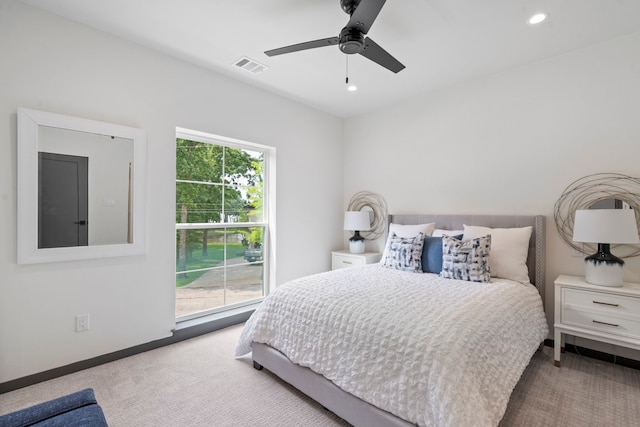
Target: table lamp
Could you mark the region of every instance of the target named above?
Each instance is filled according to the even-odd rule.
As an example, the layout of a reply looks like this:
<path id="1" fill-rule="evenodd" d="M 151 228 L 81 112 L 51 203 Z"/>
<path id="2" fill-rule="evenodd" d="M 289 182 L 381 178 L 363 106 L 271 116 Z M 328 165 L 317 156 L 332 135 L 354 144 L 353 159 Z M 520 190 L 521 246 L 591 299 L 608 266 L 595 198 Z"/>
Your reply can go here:
<path id="1" fill-rule="evenodd" d="M 635 244 L 640 243 L 634 209 L 590 209 L 588 210 L 576 210 L 575 214 L 573 240 L 576 242 L 597 243 L 598 248 L 596 253 L 585 258 L 585 278 L 588 283 L 603 286 L 622 286 L 624 261 L 610 253 L 610 244 Z"/>
<path id="2" fill-rule="evenodd" d="M 369 212 L 367 211 L 346 211 L 344 218 L 344 230 L 354 231 L 354 235 L 349 240 L 349 252 L 357 254 L 365 252 L 365 238 L 360 235 L 360 231 L 365 231 L 370 230 L 371 226 Z"/>

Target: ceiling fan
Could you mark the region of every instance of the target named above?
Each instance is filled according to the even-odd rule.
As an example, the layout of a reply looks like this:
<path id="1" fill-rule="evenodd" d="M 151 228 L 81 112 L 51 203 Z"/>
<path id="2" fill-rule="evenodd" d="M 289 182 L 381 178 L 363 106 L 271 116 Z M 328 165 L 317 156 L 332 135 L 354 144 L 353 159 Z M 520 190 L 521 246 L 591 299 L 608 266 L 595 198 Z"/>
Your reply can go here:
<path id="1" fill-rule="evenodd" d="M 272 56 L 338 44 L 341 51 L 346 54 L 359 54 L 395 73 L 400 71 L 406 67 L 366 35 L 387 0 L 340 0 L 341 6 L 345 13 L 350 14 L 350 19 L 347 24 L 340 32 L 339 36 L 296 44 L 263 52 L 268 56 Z"/>

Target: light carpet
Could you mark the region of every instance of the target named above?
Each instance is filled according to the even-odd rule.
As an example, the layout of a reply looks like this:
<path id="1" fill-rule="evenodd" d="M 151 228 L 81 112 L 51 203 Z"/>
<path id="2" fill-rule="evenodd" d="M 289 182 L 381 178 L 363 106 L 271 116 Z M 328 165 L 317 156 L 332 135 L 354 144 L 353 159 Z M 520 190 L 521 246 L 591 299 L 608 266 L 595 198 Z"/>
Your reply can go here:
<path id="1" fill-rule="evenodd" d="M 233 351 L 243 325 L 239 325 L 192 339 L 0 395 L 0 415 L 88 387 L 93 388 L 110 426 L 230 426 L 276 426 L 281 427 L 348 426 L 348 424 L 264 370 L 254 370 L 250 358 L 233 359 Z M 572 354 L 563 354 L 561 369 L 553 366 L 552 349 L 548 348 L 536 353 L 516 388 L 500 426 L 640 426 L 640 371 L 603 362 Z"/>

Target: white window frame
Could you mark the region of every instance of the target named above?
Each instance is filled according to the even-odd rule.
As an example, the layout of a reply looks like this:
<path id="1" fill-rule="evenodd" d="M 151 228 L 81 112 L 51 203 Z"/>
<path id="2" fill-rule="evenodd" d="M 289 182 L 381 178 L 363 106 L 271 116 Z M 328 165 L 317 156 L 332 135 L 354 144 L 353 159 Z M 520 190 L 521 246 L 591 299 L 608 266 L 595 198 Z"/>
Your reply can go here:
<path id="1" fill-rule="evenodd" d="M 276 149 L 274 147 L 184 128 L 176 127 L 176 139 L 183 139 L 223 146 L 232 148 L 264 152 L 264 159 L 263 172 L 264 176 L 263 189 L 263 217 L 261 222 L 229 223 L 199 223 L 175 224 L 175 230 L 244 228 L 255 227 L 264 227 L 263 242 L 264 257 L 263 261 L 264 275 L 263 283 L 264 297 L 222 306 L 181 316 L 175 319 L 178 323 L 210 315 L 229 311 L 261 302 L 270 292 L 275 281 L 275 176 Z M 226 253 L 224 262 L 226 267 Z"/>

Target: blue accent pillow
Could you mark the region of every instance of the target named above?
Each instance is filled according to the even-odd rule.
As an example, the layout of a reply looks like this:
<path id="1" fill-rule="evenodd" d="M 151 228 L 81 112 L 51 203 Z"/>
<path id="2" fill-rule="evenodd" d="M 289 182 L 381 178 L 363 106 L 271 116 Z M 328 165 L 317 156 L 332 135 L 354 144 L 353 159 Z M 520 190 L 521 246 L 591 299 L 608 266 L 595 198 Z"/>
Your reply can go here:
<path id="1" fill-rule="evenodd" d="M 425 236 L 424 239 L 422 257 L 422 272 L 439 274 L 442 270 L 443 252 L 442 237 Z M 451 237 L 460 240 L 464 236 L 460 234 Z"/>

